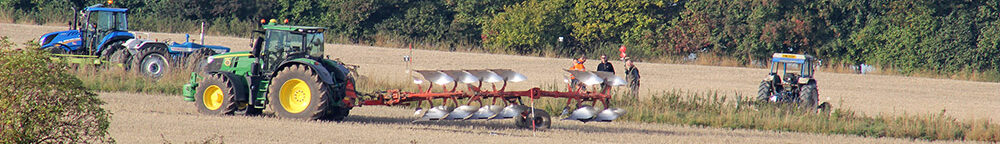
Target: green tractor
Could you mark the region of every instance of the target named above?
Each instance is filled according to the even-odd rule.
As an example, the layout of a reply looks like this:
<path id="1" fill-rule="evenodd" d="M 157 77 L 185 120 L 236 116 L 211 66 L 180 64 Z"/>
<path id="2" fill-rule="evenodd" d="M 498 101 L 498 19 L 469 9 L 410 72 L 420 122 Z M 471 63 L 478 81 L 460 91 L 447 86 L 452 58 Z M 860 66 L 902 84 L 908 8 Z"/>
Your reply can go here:
<path id="1" fill-rule="evenodd" d="M 340 121 L 346 117 L 353 106 L 356 95 L 353 78 L 349 76 L 351 72 L 340 62 L 324 58 L 324 41 L 323 32 L 327 29 L 320 27 L 277 25 L 273 23 L 261 26 L 262 30 L 255 31 L 256 38 L 252 46 L 253 50 L 249 52 L 234 52 L 210 56 L 200 72 L 193 72 L 191 82 L 184 86 L 185 101 L 194 101 L 200 113 L 212 115 L 259 115 L 266 107 L 278 117 L 315 120 L 319 119 Z"/>
<path id="2" fill-rule="evenodd" d="M 829 106 L 826 102 L 820 104 L 818 99 L 819 95 L 817 85 L 817 81 L 814 79 L 816 58 L 810 55 L 779 53 L 772 54 L 770 73 L 767 78 L 762 81 L 759 86 L 757 100 L 764 101 L 786 103 L 796 103 L 803 107 L 825 109 Z"/>

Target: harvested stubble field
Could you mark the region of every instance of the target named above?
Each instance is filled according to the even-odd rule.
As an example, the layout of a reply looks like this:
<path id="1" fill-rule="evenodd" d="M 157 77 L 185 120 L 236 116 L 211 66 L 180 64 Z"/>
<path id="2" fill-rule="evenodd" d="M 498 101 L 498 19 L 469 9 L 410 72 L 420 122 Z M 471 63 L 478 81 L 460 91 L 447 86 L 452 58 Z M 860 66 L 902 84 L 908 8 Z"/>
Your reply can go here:
<path id="1" fill-rule="evenodd" d="M 193 103 L 178 100 L 178 96 L 170 95 L 123 93 L 101 93 L 101 98 L 107 102 L 104 108 L 114 113 L 110 130 L 113 137 L 120 143 L 185 142 L 202 142 L 208 140 L 224 141 L 228 143 L 518 143 L 522 142 L 539 143 L 902 143 L 923 142 L 893 138 L 867 138 L 854 136 L 725 129 L 691 127 L 660 124 L 630 123 L 582 123 L 575 121 L 554 121 L 554 127 L 548 130 L 534 132 L 513 127 L 512 120 L 486 121 L 431 121 L 410 123 L 417 117 L 412 115 L 412 109 L 399 107 L 366 107 L 356 108 L 348 118 L 341 122 L 291 120 L 271 117 L 217 116 L 200 115 L 193 107 Z"/>
<path id="2" fill-rule="evenodd" d="M 334 139 L 348 139 L 352 142 L 428 143 L 435 142 L 504 142 L 527 141 L 566 142 L 654 142 L 758 142 L 762 143 L 785 142 L 865 142 L 896 143 L 913 141 L 897 139 L 873 139 L 848 136 L 713 129 L 654 124 L 624 123 L 601 123 L 557 122 L 554 129 L 534 135 L 529 131 L 511 129 L 510 121 L 490 122 L 430 122 L 411 124 L 413 118 L 411 109 L 375 107 L 364 107 L 355 110 L 345 123 L 297 121 L 271 118 L 223 117 L 203 116 L 196 113 L 191 103 L 181 101 L 178 96 L 169 96 L 138 94 L 106 93 L 101 96 L 109 103 L 106 107 L 113 113 L 112 135 L 121 142 L 157 141 L 163 139 L 175 142 L 203 140 L 220 136 L 227 142 L 281 142 L 294 141 L 335 143 Z M 1000 84 L 979 82 L 892 76 L 821 73 L 817 74 L 822 99 L 838 107 L 862 112 L 868 115 L 933 114 L 942 113 L 964 120 L 981 119 L 1000 120 Z M 753 94 L 767 70 L 763 69 L 665 64 L 636 63 L 642 72 L 644 92 L 674 90 Z M 528 76 L 529 80 L 515 85 L 511 89 L 518 90 L 560 81 L 571 60 L 520 56 L 414 50 L 412 69 L 468 69 L 501 68 L 512 69 Z M 361 73 L 374 78 L 405 82 L 409 80 L 402 57 L 410 52 L 404 49 L 328 44 L 327 54 L 341 58 L 344 62 L 362 66 Z M 11 41 L 20 42 L 36 39 L 43 33 L 67 29 L 63 27 L 8 24 L 0 24 L 0 35 L 11 37 Z M 211 36 L 206 40 L 207 44 L 228 46 L 237 51 L 249 50 L 249 39 Z M 152 33 L 153 38 L 183 41 L 184 34 Z M 621 62 L 614 61 L 617 70 L 622 70 Z M 597 62 L 593 60 L 587 66 L 594 69 Z"/>

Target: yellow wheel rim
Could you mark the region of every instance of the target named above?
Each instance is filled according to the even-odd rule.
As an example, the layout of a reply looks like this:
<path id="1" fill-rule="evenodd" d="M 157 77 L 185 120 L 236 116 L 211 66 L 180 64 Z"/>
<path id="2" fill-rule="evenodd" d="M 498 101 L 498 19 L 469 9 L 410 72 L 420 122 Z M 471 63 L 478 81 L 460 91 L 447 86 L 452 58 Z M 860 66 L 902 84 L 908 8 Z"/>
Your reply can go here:
<path id="1" fill-rule="evenodd" d="M 210 110 L 216 110 L 220 108 L 223 100 L 224 94 L 220 88 L 216 85 L 212 85 L 205 89 L 203 96 L 203 102 L 204 106 Z"/>
<path id="2" fill-rule="evenodd" d="M 281 105 L 284 109 L 290 113 L 299 113 L 305 110 L 309 106 L 311 98 L 311 90 L 308 84 L 303 81 L 299 79 L 292 79 L 285 82 L 281 87 L 279 94 L 279 98 Z"/>

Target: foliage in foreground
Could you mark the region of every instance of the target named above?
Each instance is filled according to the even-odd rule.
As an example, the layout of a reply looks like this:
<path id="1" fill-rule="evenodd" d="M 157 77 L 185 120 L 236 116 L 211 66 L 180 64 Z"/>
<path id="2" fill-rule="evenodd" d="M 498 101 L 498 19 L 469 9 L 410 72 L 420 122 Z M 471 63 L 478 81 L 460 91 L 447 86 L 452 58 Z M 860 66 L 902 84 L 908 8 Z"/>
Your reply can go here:
<path id="1" fill-rule="evenodd" d="M 107 131 L 111 115 L 100 107 L 104 102 L 82 85 L 80 80 L 65 72 L 65 65 L 49 62 L 47 53 L 32 49 L 28 50 L 12 50 L 13 44 L 7 41 L 5 37 L 0 39 L 0 86 L 0 115 L 0 143 L 36 143 L 47 142 L 70 143 L 100 143 L 113 142 Z"/>

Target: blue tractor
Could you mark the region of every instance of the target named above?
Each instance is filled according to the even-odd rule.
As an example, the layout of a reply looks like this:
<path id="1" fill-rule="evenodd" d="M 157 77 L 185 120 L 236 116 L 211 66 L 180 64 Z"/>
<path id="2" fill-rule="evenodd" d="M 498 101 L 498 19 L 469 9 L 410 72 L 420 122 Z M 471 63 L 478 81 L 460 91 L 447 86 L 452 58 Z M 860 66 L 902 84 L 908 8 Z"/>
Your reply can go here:
<path id="1" fill-rule="evenodd" d="M 171 67 L 183 67 L 187 64 L 199 64 L 198 60 L 203 60 L 211 55 L 229 52 L 229 48 L 218 46 L 203 45 L 190 42 L 181 43 L 169 42 L 163 42 L 145 39 L 137 39 L 134 34 L 129 32 L 127 28 L 127 9 L 121 8 L 107 8 L 99 4 L 84 8 L 81 12 L 83 16 L 72 26 L 71 30 L 48 33 L 41 36 L 39 42 L 43 50 L 48 51 L 63 59 L 67 59 L 71 62 L 80 62 L 96 64 L 119 64 L 127 70 L 136 69 L 140 73 L 152 77 L 159 77 L 168 72 Z"/>
<path id="2" fill-rule="evenodd" d="M 126 15 L 127 9 L 119 8 L 106 8 L 99 4 L 84 8 L 81 12 L 83 15 L 77 28 L 75 23 L 71 30 L 48 33 L 41 36 L 39 43 L 42 49 L 57 54 L 101 56 L 107 60 L 121 60 L 119 59 L 108 59 L 117 51 L 123 50 L 124 46 L 120 45 L 125 41 L 129 39 L 133 39 L 134 35 L 128 32 Z"/>

